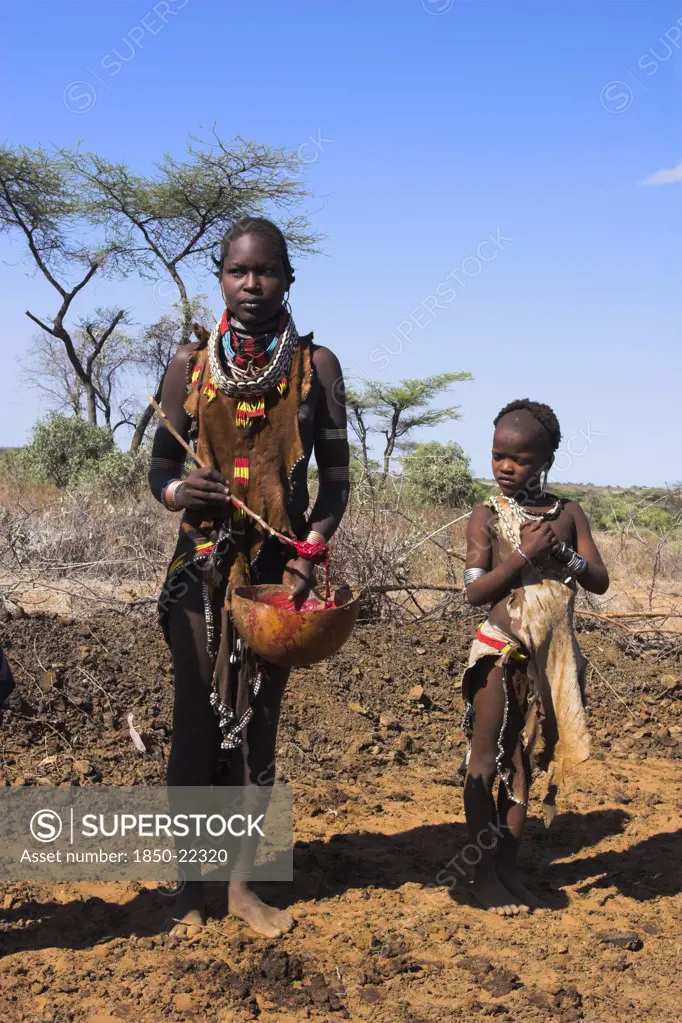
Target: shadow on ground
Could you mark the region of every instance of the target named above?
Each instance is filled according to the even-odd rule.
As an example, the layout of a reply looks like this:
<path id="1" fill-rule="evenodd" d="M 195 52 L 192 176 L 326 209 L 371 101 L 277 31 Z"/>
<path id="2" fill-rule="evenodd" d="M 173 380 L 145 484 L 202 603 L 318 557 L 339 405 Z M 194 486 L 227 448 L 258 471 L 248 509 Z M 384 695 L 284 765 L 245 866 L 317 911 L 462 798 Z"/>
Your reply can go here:
<path id="1" fill-rule="evenodd" d="M 615 886 L 623 895 L 642 901 L 675 894 L 682 889 L 679 852 L 682 845 L 682 830 L 660 833 L 623 850 L 577 855 L 608 837 L 622 834 L 630 817 L 622 810 L 601 810 L 582 815 L 570 813 L 559 816 L 549 831 L 536 821 L 529 822 L 525 871 L 535 879 L 535 887 L 556 906 L 568 904 L 561 888 L 591 879 L 585 890 Z M 447 862 L 469 842 L 464 824 L 425 825 L 394 835 L 366 832 L 333 835 L 329 840 L 297 844 L 294 851 L 294 882 L 257 885 L 260 895 L 278 906 L 314 901 L 356 889 L 379 888 L 394 890 L 409 882 L 430 887 Z M 165 930 L 173 909 L 173 900 L 146 888 L 122 906 L 96 897 L 66 903 L 29 901 L 0 914 L 3 925 L 1 952 L 5 955 L 21 950 L 53 947 L 81 949 L 118 937 L 153 935 Z M 450 889 L 455 902 L 471 905 L 467 884 Z M 224 914 L 224 900 L 215 895 L 209 909 L 218 915 Z"/>

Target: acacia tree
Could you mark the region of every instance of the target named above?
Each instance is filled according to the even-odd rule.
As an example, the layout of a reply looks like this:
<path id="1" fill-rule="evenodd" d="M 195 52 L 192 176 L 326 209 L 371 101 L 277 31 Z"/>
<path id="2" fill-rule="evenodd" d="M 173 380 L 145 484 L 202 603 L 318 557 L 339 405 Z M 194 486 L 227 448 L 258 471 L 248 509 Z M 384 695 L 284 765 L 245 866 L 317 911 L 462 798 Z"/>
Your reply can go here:
<path id="1" fill-rule="evenodd" d="M 121 425 L 131 425 L 129 409 L 133 400 L 129 394 L 122 394 L 122 383 L 137 360 L 134 339 L 127 333 L 120 329 L 121 325 L 129 325 L 129 320 L 126 316 L 122 317 L 116 328 L 102 344 L 102 323 L 107 313 L 102 314 L 98 311 L 96 319 L 83 321 L 83 330 L 87 365 L 92 369 L 98 407 L 102 410 L 105 424 L 114 433 Z M 115 411 L 118 422 L 111 422 Z"/>
<path id="2" fill-rule="evenodd" d="M 147 384 L 147 389 L 153 396 L 156 402 L 160 402 L 164 378 L 170 362 L 178 347 L 183 343 L 185 318 L 179 303 L 175 303 L 171 311 L 162 315 L 155 323 L 150 325 L 142 332 L 137 350 L 137 364 L 140 368 Z M 131 444 L 131 451 L 135 452 L 139 449 L 150 421 L 153 415 L 153 405 L 146 403 L 144 407 L 138 414 Z M 205 297 L 200 295 L 189 301 L 193 324 L 202 325 L 205 329 L 213 320 L 213 314 L 205 303 Z"/>
<path id="3" fill-rule="evenodd" d="M 350 425 L 359 442 L 359 450 L 364 472 L 364 476 L 367 481 L 370 491 L 374 492 L 374 474 L 370 469 L 369 443 L 368 439 L 369 431 L 367 419 L 373 410 L 373 405 L 363 389 L 358 389 L 346 384 L 345 391 L 345 400 Z"/>
<path id="4" fill-rule="evenodd" d="M 0 231 L 21 236 L 36 268 L 56 293 L 57 306 L 51 315 L 42 317 L 27 309 L 27 316 L 47 334 L 60 342 L 85 395 L 88 421 L 95 424 L 97 419 L 97 389 L 93 369 L 97 356 L 126 315 L 124 310 L 109 310 L 106 318 L 93 323 L 92 344 L 97 351 L 92 360 L 83 360 L 66 321 L 74 301 L 98 273 L 121 271 L 125 262 L 125 252 L 115 240 L 99 237 L 89 223 L 91 243 L 87 246 L 79 240 L 92 212 L 80 193 L 72 169 L 64 158 L 48 154 L 43 148 L 14 147 L 0 146 Z"/>
<path id="5" fill-rule="evenodd" d="M 307 227 L 307 217 L 295 212 L 308 195 L 298 174 L 299 155 L 283 147 L 274 147 L 237 138 L 226 144 L 215 131 L 207 142 L 190 137 L 184 160 L 165 154 L 150 175 L 137 175 L 125 163 L 115 163 L 99 155 L 78 150 L 65 151 L 61 154 L 83 183 L 86 200 L 94 218 L 112 232 L 119 245 L 134 256 L 137 269 L 147 280 L 167 279 L 176 287 L 182 320 L 179 344 L 191 341 L 193 317 L 191 285 L 197 283 L 197 268 L 205 269 L 208 253 L 214 253 L 229 223 L 241 217 L 269 212 L 286 217 L 282 229 L 295 250 L 313 250 L 315 239 Z M 148 406 L 134 434 L 133 444 L 138 446 L 153 412 Z"/>
<path id="6" fill-rule="evenodd" d="M 460 407 L 430 408 L 434 400 L 456 383 L 471 379 L 471 374 L 464 372 L 451 372 L 420 379 L 406 379 L 394 384 L 386 384 L 371 380 L 362 380 L 362 389 L 347 388 L 346 393 L 350 424 L 360 442 L 364 464 L 368 471 L 368 435 L 374 432 L 384 437 L 381 482 L 385 481 L 390 469 L 390 460 L 398 444 L 404 445 L 408 434 L 419 428 L 436 426 L 442 423 L 460 418 Z"/>
<path id="7" fill-rule="evenodd" d="M 166 154 L 149 175 L 137 174 L 127 165 L 75 148 L 49 154 L 41 148 L 0 146 L 0 229 L 23 237 L 29 257 L 58 295 L 59 305 L 50 317 L 26 313 L 40 328 L 62 343 L 85 394 L 89 421 L 96 422 L 98 402 L 97 387 L 89 368 L 81 359 L 67 321 L 73 302 L 96 275 L 137 273 L 149 281 L 169 281 L 176 287 L 181 313 L 180 344 L 192 339 L 193 297 L 200 266 L 205 271 L 208 253 L 214 251 L 229 221 L 247 215 L 275 213 L 294 250 L 312 251 L 315 239 L 308 230 L 306 217 L 297 210 L 308 195 L 299 173 L 300 156 L 296 152 L 238 139 L 227 144 L 214 131 L 208 142 L 191 138 L 182 160 Z M 126 315 L 119 309 L 94 337 L 104 345 Z M 133 446 L 139 446 L 152 414 L 146 407 L 136 424 Z"/>
<path id="8" fill-rule="evenodd" d="M 123 393 L 124 378 L 136 359 L 134 340 L 120 327 L 128 325 L 127 316 L 119 319 L 113 332 L 107 329 L 114 316 L 111 310 L 97 309 L 93 315 L 80 320 L 77 329 L 72 332 L 73 348 L 89 382 L 89 389 L 76 371 L 61 340 L 46 331 L 35 337 L 24 361 L 26 379 L 28 386 L 46 396 L 51 411 L 69 412 L 96 425 L 99 412 L 112 433 L 131 419 L 126 411 L 130 404 L 129 396 Z M 118 422 L 112 422 L 114 415 L 118 416 Z"/>

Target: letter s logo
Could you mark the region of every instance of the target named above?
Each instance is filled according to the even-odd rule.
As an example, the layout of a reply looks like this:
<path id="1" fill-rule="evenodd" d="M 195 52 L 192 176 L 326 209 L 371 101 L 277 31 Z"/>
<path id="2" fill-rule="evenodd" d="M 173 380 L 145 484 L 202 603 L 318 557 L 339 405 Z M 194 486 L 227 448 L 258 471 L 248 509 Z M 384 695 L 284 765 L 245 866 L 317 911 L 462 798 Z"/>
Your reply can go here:
<path id="1" fill-rule="evenodd" d="M 44 809 L 35 813 L 32 817 L 30 823 L 30 830 L 32 835 L 37 841 L 45 843 L 55 841 L 61 833 L 63 827 L 61 818 L 54 810 Z"/>

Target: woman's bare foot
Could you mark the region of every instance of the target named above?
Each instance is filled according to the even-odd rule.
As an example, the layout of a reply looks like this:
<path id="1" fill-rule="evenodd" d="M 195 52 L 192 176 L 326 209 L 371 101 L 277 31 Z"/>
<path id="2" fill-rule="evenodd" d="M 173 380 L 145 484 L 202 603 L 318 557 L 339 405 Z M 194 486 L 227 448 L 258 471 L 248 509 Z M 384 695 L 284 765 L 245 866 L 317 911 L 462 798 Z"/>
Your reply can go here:
<path id="1" fill-rule="evenodd" d="M 232 880 L 228 887 L 228 912 L 247 923 L 257 934 L 270 938 L 278 937 L 292 928 L 295 920 L 291 914 L 268 906 L 253 893 L 244 881 Z"/>
<path id="2" fill-rule="evenodd" d="M 523 884 L 515 867 L 506 867 L 498 867 L 497 872 L 501 881 L 508 890 L 510 892 L 527 907 L 534 910 L 550 908 L 544 902 Z"/>
<path id="3" fill-rule="evenodd" d="M 194 936 L 200 932 L 201 927 L 204 923 L 205 897 L 204 884 L 200 882 L 188 882 L 176 898 L 173 918 L 175 922 L 170 931 L 170 936 L 185 938 Z"/>
<path id="4" fill-rule="evenodd" d="M 501 916 L 508 917 L 516 916 L 527 911 L 527 907 L 505 887 L 496 874 L 488 873 L 482 877 L 475 878 L 473 885 L 474 896 L 484 908 Z"/>

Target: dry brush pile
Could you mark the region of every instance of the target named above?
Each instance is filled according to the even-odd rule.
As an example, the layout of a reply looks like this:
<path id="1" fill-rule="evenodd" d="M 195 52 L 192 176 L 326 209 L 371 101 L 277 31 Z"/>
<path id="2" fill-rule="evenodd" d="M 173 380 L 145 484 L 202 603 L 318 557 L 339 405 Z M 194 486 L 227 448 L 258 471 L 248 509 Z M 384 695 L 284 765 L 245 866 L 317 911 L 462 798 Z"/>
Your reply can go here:
<path id="1" fill-rule="evenodd" d="M 43 605 L 78 612 L 91 607 L 94 600 L 110 603 L 154 600 L 175 542 L 177 519 L 145 493 L 115 501 L 101 497 L 96 491 L 74 494 L 48 486 L 21 487 L 0 485 L 0 585 L 4 594 L 30 606 L 41 600 Z M 411 507 L 394 481 L 380 492 L 361 483 L 355 488 L 344 519 L 332 547 L 332 581 L 346 581 L 363 594 L 363 620 L 416 621 L 436 618 L 462 608 L 461 581 L 465 547 L 467 509 Z M 670 642 L 680 633 L 682 606 L 682 541 L 679 528 L 659 534 L 623 524 L 617 531 L 596 534 L 613 582 L 604 599 L 581 593 L 578 607 L 584 617 L 603 616 L 619 632 Z"/>

